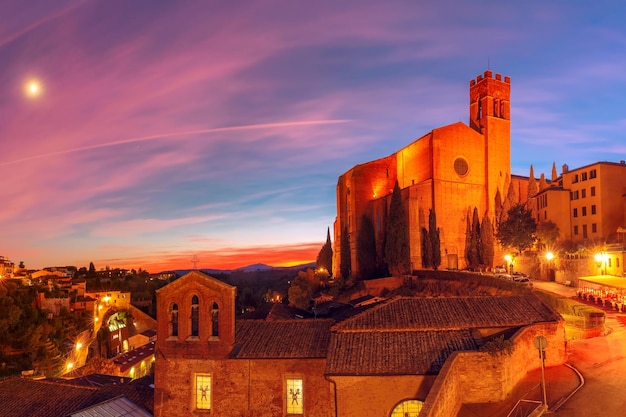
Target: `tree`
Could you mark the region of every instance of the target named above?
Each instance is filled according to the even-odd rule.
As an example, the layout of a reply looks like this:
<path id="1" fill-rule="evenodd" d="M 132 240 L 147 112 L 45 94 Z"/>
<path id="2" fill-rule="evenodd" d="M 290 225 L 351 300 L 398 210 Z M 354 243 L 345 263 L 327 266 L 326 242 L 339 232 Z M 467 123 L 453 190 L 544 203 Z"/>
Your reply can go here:
<path id="1" fill-rule="evenodd" d="M 432 261 L 432 245 L 430 241 L 430 234 L 426 228 L 421 228 L 421 238 L 422 260 L 422 268 L 431 268 L 433 264 Z"/>
<path id="2" fill-rule="evenodd" d="M 299 309 L 308 310 L 310 306 L 311 302 L 312 291 L 310 285 L 305 272 L 303 275 L 300 274 L 293 280 L 288 292 L 289 305 L 294 306 Z"/>
<path id="3" fill-rule="evenodd" d="M 432 256 L 431 261 L 433 269 L 437 270 L 441 263 L 441 256 L 440 241 L 439 230 L 436 226 L 436 215 L 434 210 L 430 208 L 429 215 L 429 239 L 431 246 L 431 254 Z"/>
<path id="4" fill-rule="evenodd" d="M 470 233 L 470 246 L 468 250 L 468 254 L 469 260 L 468 265 L 470 269 L 474 270 L 479 268 L 479 265 L 483 262 L 480 258 L 480 223 L 477 209 L 478 208 L 474 207 L 472 218 L 472 225 Z"/>
<path id="5" fill-rule="evenodd" d="M 540 242 L 545 245 L 553 246 L 558 239 L 560 234 L 560 231 L 558 227 L 554 222 L 550 221 L 545 221 L 537 225 L 536 235 Z"/>
<path id="6" fill-rule="evenodd" d="M 409 235 L 406 214 L 398 182 L 396 181 L 391 199 L 386 230 L 385 255 L 385 260 L 388 265 L 390 271 L 393 276 L 402 276 L 410 272 L 410 264 Z"/>
<path id="7" fill-rule="evenodd" d="M 514 248 L 521 254 L 526 249 L 530 247 L 536 241 L 535 234 L 537 225 L 532 215 L 532 212 L 523 205 L 518 203 L 509 209 L 507 215 L 507 219 L 499 225 L 496 237 L 502 246 Z"/>
<path id="8" fill-rule="evenodd" d="M 350 277 L 351 273 L 351 258 L 350 243 L 349 238 L 348 231 L 346 227 L 344 227 L 341 237 L 340 246 L 340 274 L 343 279 L 346 280 Z"/>
<path id="9" fill-rule="evenodd" d="M 329 227 L 327 230 L 327 239 L 325 244 L 323 245 L 318 254 L 316 262 L 316 268 L 318 271 L 325 270 L 329 275 L 332 275 L 332 258 L 333 254 L 330 236 Z"/>
<path id="10" fill-rule="evenodd" d="M 480 227 L 481 237 L 480 241 L 481 255 L 482 263 L 489 268 L 493 266 L 494 255 L 494 238 L 493 227 L 488 215 L 485 215 L 483 219 Z"/>
<path id="11" fill-rule="evenodd" d="M 359 275 L 361 279 L 367 279 L 372 278 L 376 275 L 377 261 L 375 234 L 374 225 L 368 216 L 364 215 L 363 214 L 357 238 L 357 259 Z"/>

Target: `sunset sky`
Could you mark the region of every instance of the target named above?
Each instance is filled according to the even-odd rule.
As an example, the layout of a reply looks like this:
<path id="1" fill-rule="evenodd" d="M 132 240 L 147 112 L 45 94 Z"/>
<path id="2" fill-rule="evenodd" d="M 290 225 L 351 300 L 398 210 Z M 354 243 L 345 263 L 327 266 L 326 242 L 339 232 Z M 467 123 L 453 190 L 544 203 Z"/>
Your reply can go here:
<path id="1" fill-rule="evenodd" d="M 512 172 L 527 176 L 530 165 L 549 176 L 553 162 L 577 167 L 593 162 L 626 160 L 626 1 L 380 1 L 344 1 L 1 0 L 0 7 L 0 161 L 2 192 L 0 215 L 0 254 L 31 268 L 70 265 L 81 266 L 143 268 L 153 272 L 175 268 L 190 268 L 195 254 L 200 268 L 232 268 L 260 262 L 276 266 L 314 260 L 334 222 L 336 178 L 356 164 L 389 155 L 432 129 L 459 121 L 468 123 L 468 81 L 489 69 L 511 77 Z"/>

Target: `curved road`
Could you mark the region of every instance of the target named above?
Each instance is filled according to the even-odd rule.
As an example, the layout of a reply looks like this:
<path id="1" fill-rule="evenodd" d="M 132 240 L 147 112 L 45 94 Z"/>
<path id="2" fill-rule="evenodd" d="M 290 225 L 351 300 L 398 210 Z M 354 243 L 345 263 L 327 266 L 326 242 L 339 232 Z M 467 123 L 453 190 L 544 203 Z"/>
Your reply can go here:
<path id="1" fill-rule="evenodd" d="M 585 385 L 555 412 L 550 414 L 561 417 L 575 417 L 626 416 L 626 314 L 606 310 L 606 325 L 609 330 L 609 335 L 593 338 L 568 342 L 568 362 L 579 370 L 585 380 Z M 575 290 L 560 284 L 534 281 L 533 285 L 538 289 L 554 292 L 567 297 L 575 296 Z"/>

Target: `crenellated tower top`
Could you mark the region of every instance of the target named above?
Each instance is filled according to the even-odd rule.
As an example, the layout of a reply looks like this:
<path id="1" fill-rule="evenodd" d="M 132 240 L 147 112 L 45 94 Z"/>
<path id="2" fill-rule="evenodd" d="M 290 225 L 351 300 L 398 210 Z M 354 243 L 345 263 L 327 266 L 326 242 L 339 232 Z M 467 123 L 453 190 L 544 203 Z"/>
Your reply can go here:
<path id="1" fill-rule="evenodd" d="M 492 71 L 486 70 L 483 75 L 479 75 L 474 79 L 470 81 L 470 126 L 483 134 L 487 117 L 493 117 L 506 120 L 510 120 L 510 77 L 496 73 L 494 78 Z"/>

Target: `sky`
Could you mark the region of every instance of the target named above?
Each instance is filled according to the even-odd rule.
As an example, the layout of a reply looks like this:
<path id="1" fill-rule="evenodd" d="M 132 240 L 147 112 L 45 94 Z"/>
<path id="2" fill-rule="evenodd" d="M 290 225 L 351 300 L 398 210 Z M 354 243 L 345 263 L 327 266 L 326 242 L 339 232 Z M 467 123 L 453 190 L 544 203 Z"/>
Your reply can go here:
<path id="1" fill-rule="evenodd" d="M 31 269 L 66 265 L 145 269 L 150 272 L 192 268 L 234 268 L 256 263 L 282 266 L 314 261 L 336 216 L 335 191 L 338 176 L 357 164 L 389 155 L 433 129 L 460 121 L 468 123 L 469 81 L 488 69 L 511 77 L 511 161 L 513 174 L 528 175 L 531 163 L 537 178 L 543 171 L 549 178 L 553 163 L 574 168 L 598 161 L 626 160 L 626 2 L 562 0 L 497 1 L 351 0 L 316 1 L 4 0 L 0 1 L 0 176 L 3 192 L 0 213 L 0 254 Z"/>

